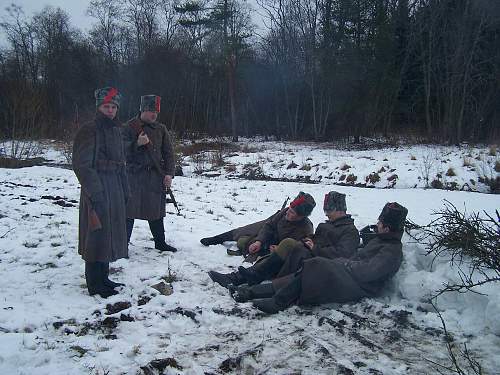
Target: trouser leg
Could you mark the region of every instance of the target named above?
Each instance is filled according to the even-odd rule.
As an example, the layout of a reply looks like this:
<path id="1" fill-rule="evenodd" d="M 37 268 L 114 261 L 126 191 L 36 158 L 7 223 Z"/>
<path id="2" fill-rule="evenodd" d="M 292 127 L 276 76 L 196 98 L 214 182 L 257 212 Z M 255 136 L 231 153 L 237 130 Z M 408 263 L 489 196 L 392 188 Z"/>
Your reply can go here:
<path id="1" fill-rule="evenodd" d="M 272 298 L 268 298 L 258 299 L 254 300 L 253 304 L 260 310 L 270 314 L 276 313 L 285 309 L 291 305 L 299 299 L 301 291 L 302 284 L 301 283 L 301 274 L 296 274 L 295 276 L 291 277 L 289 282 L 285 286 L 278 290 L 276 292 Z"/>
<path id="2" fill-rule="evenodd" d="M 245 268 L 241 266 L 237 269 L 240 273 L 247 281 L 248 285 L 253 285 L 258 284 L 265 280 L 269 280 L 273 278 L 280 270 L 284 263 L 284 262 L 276 253 L 271 253 L 268 257 L 264 258 L 260 261 L 254 265 L 248 268 Z"/>
<path id="3" fill-rule="evenodd" d="M 132 218 L 127 218 L 126 221 L 127 239 L 127 243 L 131 242 L 130 241 L 131 236 L 134 224 L 134 219 Z"/>
<path id="4" fill-rule="evenodd" d="M 233 231 L 231 230 L 232 231 L 225 232 L 212 237 L 209 237 L 203 238 L 199 241 L 205 246 L 207 246 L 221 244 L 224 242 L 233 240 Z"/>

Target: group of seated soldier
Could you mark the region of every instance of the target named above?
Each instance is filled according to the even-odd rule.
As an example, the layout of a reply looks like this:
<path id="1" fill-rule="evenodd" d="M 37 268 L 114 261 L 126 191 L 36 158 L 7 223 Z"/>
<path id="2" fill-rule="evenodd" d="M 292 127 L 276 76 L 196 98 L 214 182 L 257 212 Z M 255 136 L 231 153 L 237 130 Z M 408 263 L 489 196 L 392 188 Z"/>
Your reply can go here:
<path id="1" fill-rule="evenodd" d="M 385 204 L 376 224 L 361 229 L 362 242 L 360 246 L 360 234 L 347 210 L 345 194 L 333 191 L 325 195 L 323 207 L 327 220 L 319 225 L 313 234 L 313 225 L 308 218 L 316 204 L 312 196 L 302 192 L 286 207 L 265 220 L 242 227 L 211 237 L 200 239 L 201 243 L 206 246 L 237 240 L 238 251 L 227 253 L 243 255 L 247 261 L 256 263 L 247 268 L 240 266 L 237 271 L 228 273 L 208 272 L 209 277 L 215 282 L 228 289 L 232 297 L 238 302 L 252 301 L 259 310 L 272 314 L 285 309 L 295 303 L 302 305 L 357 301 L 365 297 L 374 297 L 379 295 L 387 281 L 395 275 L 401 265 L 403 256 L 401 239 L 408 209 L 395 202 Z"/>

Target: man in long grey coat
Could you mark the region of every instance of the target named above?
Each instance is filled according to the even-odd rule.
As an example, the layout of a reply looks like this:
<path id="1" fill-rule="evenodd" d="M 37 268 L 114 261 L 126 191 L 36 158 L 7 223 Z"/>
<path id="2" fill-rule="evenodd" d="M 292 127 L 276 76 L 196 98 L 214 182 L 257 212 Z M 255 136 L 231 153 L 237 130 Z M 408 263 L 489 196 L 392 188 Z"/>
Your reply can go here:
<path id="1" fill-rule="evenodd" d="M 237 288 L 231 287 L 232 295 L 238 302 L 243 302 L 249 299 L 258 298 L 261 292 L 268 293 L 270 285 L 260 284 L 263 280 L 269 280 L 295 273 L 302 265 L 305 260 L 315 257 L 321 257 L 330 259 L 352 257 L 359 245 L 359 233 L 355 226 L 354 221 L 347 212 L 346 195 L 335 191 L 325 194 L 323 208 L 327 221 L 318 225 L 314 235 L 301 241 L 288 238 L 282 241 L 270 255 L 249 268 L 240 267 L 239 270 L 248 285 L 243 285 Z"/>
<path id="2" fill-rule="evenodd" d="M 72 159 L 73 169 L 81 185 L 79 220 L 79 238 L 78 249 L 79 253 L 85 261 L 85 272 L 87 287 L 90 295 L 98 294 L 105 298 L 118 292 L 114 288 L 123 284 L 115 283 L 109 280 L 109 263 L 121 258 L 128 257 L 125 217 L 125 205 L 129 195 L 129 191 L 125 167 L 125 158 L 121 138 L 120 123 L 115 119 L 120 99 L 120 95 L 116 89 L 111 87 L 95 90 L 96 105 L 97 109 L 95 121 L 83 125 L 77 133 L 74 141 Z"/>
<path id="3" fill-rule="evenodd" d="M 166 215 L 166 189 L 171 187 L 175 169 L 175 160 L 172 139 L 165 125 L 158 122 L 157 118 L 160 111 L 160 97 L 155 95 L 146 95 L 141 97 L 140 114 L 136 117 L 128 121 L 123 130 L 123 136 L 126 154 L 128 175 L 131 191 L 131 195 L 127 205 L 127 236 L 129 242 L 131 236 L 135 219 L 147 220 L 154 239 L 155 248 L 161 251 L 177 252 L 176 248 L 167 244 L 165 240 L 165 233 L 163 219 Z"/>
<path id="4" fill-rule="evenodd" d="M 254 306 L 267 313 L 275 313 L 285 309 L 295 302 L 299 304 L 318 304 L 336 302 L 340 303 L 358 300 L 365 297 L 373 297 L 379 295 L 387 281 L 393 277 L 399 269 L 403 258 L 401 239 L 408 209 L 395 202 L 385 204 L 377 224 L 377 233 L 372 239 L 349 258 L 342 258 L 330 259 L 322 257 L 315 257 L 304 261 L 303 266 L 297 273 L 276 279 L 269 285 L 267 298 L 255 299 Z"/>

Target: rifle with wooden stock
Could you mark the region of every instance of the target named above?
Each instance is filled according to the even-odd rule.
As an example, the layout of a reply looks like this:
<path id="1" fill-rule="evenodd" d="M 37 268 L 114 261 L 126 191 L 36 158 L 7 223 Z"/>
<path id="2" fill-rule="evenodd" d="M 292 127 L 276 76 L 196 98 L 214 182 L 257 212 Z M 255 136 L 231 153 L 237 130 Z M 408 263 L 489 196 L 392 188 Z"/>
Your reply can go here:
<path id="1" fill-rule="evenodd" d="M 153 142 L 150 138 L 149 141 L 145 146 L 147 152 L 155 167 L 162 177 L 163 180 L 167 174 L 163 169 L 159 160 L 155 156 L 153 149 Z M 144 132 L 143 125 L 142 121 L 137 118 L 129 122 L 129 126 L 134 130 L 137 136 Z M 177 211 L 177 215 L 181 215 L 180 210 L 177 203 L 171 188 L 167 188 L 166 192 L 169 197 L 167 198 L 166 203 L 172 203 Z"/>

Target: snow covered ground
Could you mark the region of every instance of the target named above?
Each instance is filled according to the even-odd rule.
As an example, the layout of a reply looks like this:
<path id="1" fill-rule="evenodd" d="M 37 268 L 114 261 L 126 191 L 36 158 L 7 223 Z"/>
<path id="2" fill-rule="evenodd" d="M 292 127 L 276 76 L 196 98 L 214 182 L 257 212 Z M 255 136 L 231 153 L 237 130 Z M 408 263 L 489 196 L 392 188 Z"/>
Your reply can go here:
<path id="1" fill-rule="evenodd" d="M 193 163 L 185 167 L 186 177 L 175 177 L 174 188 L 183 216 L 177 216 L 170 205 L 166 219 L 167 241 L 180 250 L 174 254 L 160 254 L 153 248 L 147 223 L 137 220 L 130 247 L 130 257 L 112 264 L 112 278 L 126 284 L 120 294 L 106 299 L 88 296 L 83 275 L 83 262 L 76 252 L 79 185 L 71 170 L 43 167 L 0 170 L 0 374 L 155 374 L 160 367 L 167 374 L 207 374 L 224 373 L 249 374 L 437 374 L 434 362 L 449 365 L 440 319 L 424 299 L 448 280 L 457 280 L 456 272 L 443 258 L 433 262 L 408 236 L 403 237 L 405 258 L 402 268 L 384 296 L 358 303 L 305 308 L 293 307 L 274 316 L 265 316 L 248 304 L 236 304 L 225 290 L 212 282 L 206 272 L 211 269 L 229 271 L 241 264 L 241 258 L 227 256 L 223 245 L 203 247 L 198 239 L 269 216 L 280 207 L 286 196 L 294 197 L 300 189 L 311 193 L 319 203 L 311 218 L 316 225 L 324 220 L 321 205 L 323 195 L 331 189 L 347 193 L 347 204 L 358 228 L 374 223 L 385 201 L 397 201 L 409 209 L 409 218 L 416 223 L 427 224 L 433 211 L 442 207 L 444 199 L 468 211 L 493 211 L 500 206 L 499 195 L 455 191 L 411 189 L 419 180 L 415 168 L 406 175 L 413 154 L 418 159 L 426 155 L 424 146 L 416 146 L 409 151 L 381 150 L 350 152 L 316 149 L 307 151 L 307 145 L 287 146 L 297 147 L 295 163 L 307 161 L 315 165 L 316 155 L 331 155 L 321 161 L 318 171 L 334 171 L 343 163 L 354 165 L 359 176 L 378 169 L 382 161 L 398 171 L 396 189 L 369 189 L 331 185 L 325 176 L 319 184 L 229 179 L 225 171 L 217 178 L 195 177 Z M 500 365 L 500 295 L 497 284 L 478 289 L 485 294 L 444 295 L 437 303 L 449 329 L 457 343 L 466 343 L 488 375 L 497 373 Z M 238 171 L 244 163 L 267 159 L 263 169 L 267 175 L 281 175 L 272 165 L 281 159 L 273 151 L 233 156 Z M 448 158 L 464 181 L 469 177 L 467 169 L 460 165 L 461 151 L 450 148 Z M 173 294 L 164 296 L 151 287 L 165 280 L 172 282 Z M 285 163 L 290 163 L 290 151 L 283 149 Z M 282 146 L 274 144 L 274 149 L 279 151 Z M 486 148 L 476 153 L 486 154 Z"/>
<path id="2" fill-rule="evenodd" d="M 253 174 L 277 179 L 344 184 L 352 186 L 363 186 L 381 188 L 420 188 L 441 186 L 450 190 L 461 190 L 483 192 L 490 191 L 484 183 L 484 178 L 494 180 L 500 170 L 500 153 L 495 146 L 487 147 L 478 147 L 466 145 L 457 146 L 413 145 L 395 145 L 379 144 L 374 140 L 368 140 L 358 145 L 333 145 L 324 143 L 268 142 L 249 140 L 244 142 L 244 147 L 232 152 L 225 150 L 225 166 L 218 166 L 214 161 L 214 152 L 207 152 L 186 158 L 188 165 L 185 172 L 213 176 L 220 175 L 230 177 Z"/>

